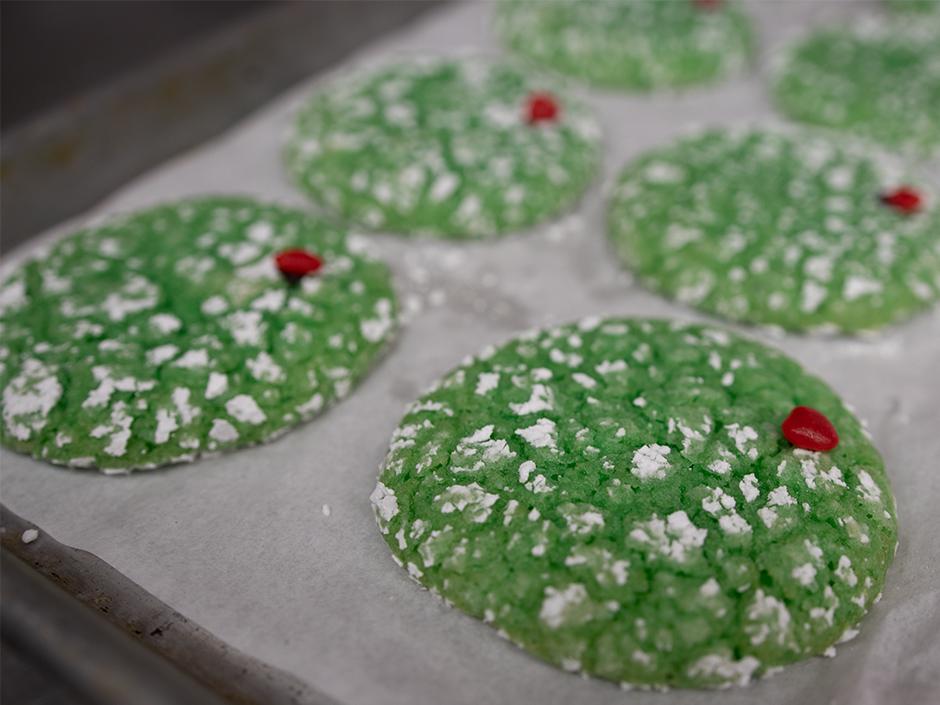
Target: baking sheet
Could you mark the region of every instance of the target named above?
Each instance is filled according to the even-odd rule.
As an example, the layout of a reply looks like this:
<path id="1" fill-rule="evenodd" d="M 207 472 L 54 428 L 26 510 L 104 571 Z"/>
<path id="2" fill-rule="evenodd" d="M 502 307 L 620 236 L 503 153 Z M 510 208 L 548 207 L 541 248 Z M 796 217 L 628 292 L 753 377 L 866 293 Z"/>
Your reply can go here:
<path id="1" fill-rule="evenodd" d="M 777 337 L 752 328 L 745 331 L 782 348 L 825 379 L 866 419 L 886 461 L 900 510 L 901 544 L 882 600 L 863 623 L 860 637 L 839 647 L 836 659 L 813 658 L 749 688 L 722 692 L 625 693 L 612 684 L 566 674 L 522 653 L 482 624 L 448 608 L 415 585 L 392 561 L 372 518 L 368 497 L 389 438 L 408 402 L 466 355 L 524 329 L 596 314 L 667 316 L 690 320 L 709 320 L 643 290 L 615 264 L 602 233 L 603 190 L 627 159 L 696 125 L 774 119 L 760 68 L 758 72 L 712 88 L 642 97 L 583 92 L 596 106 L 607 136 L 604 174 L 573 215 L 529 233 L 490 243 L 452 244 L 374 236 L 356 238 L 361 246 L 386 258 L 394 269 L 407 321 L 394 348 L 351 397 L 315 421 L 269 445 L 187 465 L 122 478 L 63 470 L 4 451 L 2 457 L 2 499 L 16 512 L 45 527 L 61 541 L 94 552 L 161 599 L 239 649 L 294 674 L 346 704 L 515 703 L 647 703 L 685 705 L 720 701 L 728 703 L 937 703 L 940 696 L 940 543 L 934 535 L 940 503 L 940 310 L 870 340 Z M 280 168 L 279 152 L 292 115 L 315 80 L 246 119 L 232 131 L 128 185 L 88 215 L 93 216 L 201 193 L 234 191 L 305 205 Z M 499 51 L 489 27 L 493 7 L 477 3 L 446 7 L 353 59 L 370 62 L 402 52 Z M 872 9 L 864 3 L 773 1 L 751 3 L 766 48 L 803 30 Z M 74 223 L 61 225 L 43 238 L 66 232 Z"/>

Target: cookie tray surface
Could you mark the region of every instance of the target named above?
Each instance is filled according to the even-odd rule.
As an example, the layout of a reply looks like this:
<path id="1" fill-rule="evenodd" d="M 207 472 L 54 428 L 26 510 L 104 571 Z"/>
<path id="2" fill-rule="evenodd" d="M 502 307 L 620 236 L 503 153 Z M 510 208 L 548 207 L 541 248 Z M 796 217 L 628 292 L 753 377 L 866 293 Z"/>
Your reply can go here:
<path id="1" fill-rule="evenodd" d="M 396 345 L 351 396 L 328 412 L 271 444 L 167 469 L 118 478 L 57 468 L 5 450 L 1 455 L 3 503 L 66 543 L 93 552 L 153 594 L 238 649 L 296 676 L 343 703 L 706 703 L 717 696 L 703 691 L 626 694 L 610 683 L 579 678 L 544 664 L 495 636 L 489 628 L 445 606 L 415 585 L 393 562 L 375 524 L 368 498 L 393 431 L 409 403 L 465 356 L 529 328 L 566 322 L 590 315 L 637 315 L 717 322 L 645 290 L 616 264 L 604 233 L 606 190 L 627 159 L 699 126 L 779 121 L 767 92 L 766 67 L 780 45 L 806 29 L 875 10 L 865 3 L 749 3 L 762 43 L 761 59 L 753 72 L 716 86 L 676 93 L 629 96 L 575 89 L 596 107 L 605 135 L 604 171 L 574 212 L 544 227 L 492 242 L 459 244 L 355 234 L 355 245 L 386 260 L 393 269 L 405 319 Z M 863 621 L 859 637 L 839 646 L 836 659 L 812 658 L 747 689 L 732 689 L 719 696 L 727 703 L 881 702 L 928 703 L 940 699 L 940 544 L 934 537 L 940 494 L 940 380 L 940 309 L 869 338 L 804 337 L 742 327 L 735 329 L 780 348 L 827 381 L 867 422 L 890 475 L 899 506 L 900 546 L 882 600 Z M 62 224 L 6 258 L 5 268 L 90 218 L 202 193 L 240 193 L 308 208 L 280 162 L 284 141 L 296 110 L 319 81 L 342 79 L 345 67 L 300 86 L 210 142 L 137 179 L 80 219 Z M 417 53 L 499 52 L 489 3 L 449 5 L 352 58 L 351 65 Z M 929 177 L 940 178 L 940 163 L 922 164 Z"/>

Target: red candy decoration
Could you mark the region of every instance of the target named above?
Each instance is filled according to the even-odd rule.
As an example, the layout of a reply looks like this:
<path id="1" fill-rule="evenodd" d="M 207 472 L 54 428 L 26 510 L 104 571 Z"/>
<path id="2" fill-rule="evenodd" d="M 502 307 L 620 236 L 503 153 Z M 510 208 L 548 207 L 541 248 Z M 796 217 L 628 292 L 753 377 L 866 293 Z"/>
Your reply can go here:
<path id="1" fill-rule="evenodd" d="M 531 93 L 527 100 L 527 112 L 526 116 L 529 124 L 535 124 L 541 122 L 557 120 L 559 112 L 559 107 L 554 97 L 548 93 Z"/>
<path id="2" fill-rule="evenodd" d="M 902 213 L 907 214 L 917 212 L 921 208 L 923 199 L 919 192 L 910 187 L 904 186 L 883 194 L 880 197 L 881 202 L 892 207 Z"/>
<path id="3" fill-rule="evenodd" d="M 700 9 L 709 10 L 713 10 L 719 8 L 722 3 L 722 0 L 692 0 L 695 6 Z"/>
<path id="4" fill-rule="evenodd" d="M 835 428 L 825 415 L 818 411 L 809 407 L 797 406 L 790 413 L 781 426 L 783 434 L 788 441 L 799 448 L 815 451 L 829 451 L 836 447 L 840 441 Z"/>
<path id="5" fill-rule="evenodd" d="M 319 257 L 300 248 L 283 250 L 275 256 L 276 265 L 281 274 L 291 283 L 295 283 L 303 277 L 316 272 L 322 267 L 323 262 Z"/>

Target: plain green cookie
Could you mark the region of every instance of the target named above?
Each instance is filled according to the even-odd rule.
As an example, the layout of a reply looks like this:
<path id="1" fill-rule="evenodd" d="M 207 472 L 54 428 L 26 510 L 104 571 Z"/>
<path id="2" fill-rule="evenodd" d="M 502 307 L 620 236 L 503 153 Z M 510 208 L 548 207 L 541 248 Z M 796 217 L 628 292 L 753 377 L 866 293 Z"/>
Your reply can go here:
<path id="1" fill-rule="evenodd" d="M 544 68 L 551 69 L 603 87 L 638 90 L 682 87 L 713 82 L 743 69 L 754 52 L 750 22 L 735 3 L 719 0 L 713 3 L 684 0 L 655 1 L 643 0 L 608 0 L 601 2 L 587 2 L 583 0 L 502 0 L 497 7 L 497 28 L 509 48 Z"/>
<path id="2" fill-rule="evenodd" d="M 508 64 L 472 58 L 414 60 L 348 76 L 315 95 L 301 111 L 285 155 L 289 170 L 309 196 L 350 222 L 371 230 L 449 238 L 485 238 L 532 226 L 558 215 L 578 199 L 594 176 L 599 164 L 599 129 L 587 107 L 559 93 L 554 85 Z M 528 120 L 530 98 L 547 93 L 559 108 L 555 118 L 532 123 Z"/>
<path id="3" fill-rule="evenodd" d="M 940 144 L 940 19 L 918 18 L 918 22 L 864 23 L 853 29 L 836 28 L 818 31 L 789 47 L 781 56 L 773 81 L 773 90 L 777 104 L 784 113 L 795 120 L 848 132 L 897 148 L 936 151 Z"/>
<path id="4" fill-rule="evenodd" d="M 742 129 L 709 131 L 645 153 L 628 165 L 615 185 L 609 210 L 609 235 L 618 254 L 650 287 L 681 302 L 731 319 L 798 330 L 855 332 L 873 330 L 923 311 L 940 293 L 940 198 L 923 182 L 910 183 L 894 163 L 870 148 L 806 133 Z M 905 185 L 917 187 L 924 203 L 919 211 L 906 214 L 881 202 L 880 197 Z"/>
<path id="5" fill-rule="evenodd" d="M 19 268 L 0 288 L 0 387 L 2 394 L 0 437 L 6 446 L 54 463 L 120 472 L 192 460 L 201 455 L 259 443 L 279 435 L 339 399 L 363 376 L 394 332 L 396 309 L 388 268 L 348 251 L 342 231 L 301 212 L 237 197 L 213 197 L 163 205 L 75 233 Z M 323 269 L 291 286 L 279 273 L 273 258 L 279 251 L 301 247 L 323 258 Z"/>
<path id="6" fill-rule="evenodd" d="M 891 11 L 915 13 L 923 13 L 936 12 L 940 7 L 940 0 L 884 0 Z"/>
<path id="7" fill-rule="evenodd" d="M 794 661 L 825 652 L 857 632 L 853 627 L 879 597 L 897 540 L 894 502 L 881 458 L 854 417 L 827 386 L 780 353 L 717 329 L 636 319 L 585 319 L 579 323 L 527 334 L 464 362 L 412 406 L 396 432 L 372 499 L 379 526 L 395 558 L 414 579 L 468 614 L 482 619 L 523 648 L 563 668 L 633 685 L 698 687 L 742 684 Z M 783 439 L 779 425 L 794 406 L 806 404 L 827 414 L 842 440 L 829 454 L 798 450 Z"/>

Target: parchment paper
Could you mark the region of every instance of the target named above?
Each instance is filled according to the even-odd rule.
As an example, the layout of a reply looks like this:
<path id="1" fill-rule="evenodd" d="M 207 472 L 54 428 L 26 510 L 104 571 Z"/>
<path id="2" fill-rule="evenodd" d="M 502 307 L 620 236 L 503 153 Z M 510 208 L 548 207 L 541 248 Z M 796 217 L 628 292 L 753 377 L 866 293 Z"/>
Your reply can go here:
<path id="1" fill-rule="evenodd" d="M 444 606 L 418 587 L 393 562 L 374 524 L 368 499 L 390 435 L 408 402 L 466 355 L 528 327 L 566 321 L 590 314 L 628 314 L 702 318 L 641 289 L 618 267 L 602 234 L 603 188 L 627 159 L 651 146 L 664 143 L 694 123 L 724 123 L 774 118 L 763 80 L 768 49 L 807 27 L 873 10 L 865 4 L 811 1 L 751 3 L 765 47 L 760 70 L 710 89 L 637 97 L 588 92 L 608 134 L 604 175 L 573 216 L 529 233 L 490 243 L 454 245 L 372 236 L 361 243 L 392 263 L 408 320 L 394 349 L 351 397 L 318 419 L 272 444 L 188 465 L 117 478 L 60 469 L 7 452 L 2 455 L 3 501 L 62 541 L 92 551 L 163 600 L 241 650 L 290 672 L 349 704 L 527 703 L 794 703 L 940 703 L 940 542 L 935 535 L 940 494 L 940 312 L 935 311 L 870 341 L 788 337 L 769 339 L 826 380 L 869 421 L 876 444 L 884 454 L 900 509 L 901 544 L 881 602 L 864 621 L 860 637 L 840 647 L 836 659 L 812 658 L 752 687 L 721 692 L 624 692 L 612 684 L 566 674 L 520 652 L 480 623 Z M 198 193 L 235 191 L 305 205 L 280 167 L 280 147 L 294 111 L 312 86 L 311 82 L 245 120 L 230 132 L 134 182 L 89 214 L 98 215 Z M 498 50 L 488 4 L 448 6 L 356 58 L 373 60 L 405 51 Z M 67 223 L 45 237 L 69 230 Z"/>

